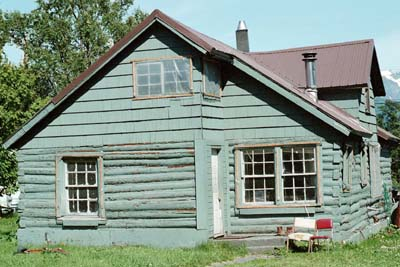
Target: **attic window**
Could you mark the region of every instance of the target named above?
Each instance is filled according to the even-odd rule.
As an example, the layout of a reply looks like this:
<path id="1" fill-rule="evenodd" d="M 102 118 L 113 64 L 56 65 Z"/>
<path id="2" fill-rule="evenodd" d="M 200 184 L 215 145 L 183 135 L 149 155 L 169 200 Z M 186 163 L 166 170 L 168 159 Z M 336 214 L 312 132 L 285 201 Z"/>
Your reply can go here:
<path id="1" fill-rule="evenodd" d="M 179 58 L 157 59 L 136 61 L 133 63 L 134 67 L 134 80 L 135 82 L 134 95 L 139 98 L 156 96 L 166 96 L 186 94 L 191 93 L 191 58 L 180 57 Z"/>
<path id="2" fill-rule="evenodd" d="M 215 61 L 208 60 L 204 60 L 204 94 L 209 96 L 213 96 L 220 97 L 221 93 L 221 76 L 220 65 Z"/>

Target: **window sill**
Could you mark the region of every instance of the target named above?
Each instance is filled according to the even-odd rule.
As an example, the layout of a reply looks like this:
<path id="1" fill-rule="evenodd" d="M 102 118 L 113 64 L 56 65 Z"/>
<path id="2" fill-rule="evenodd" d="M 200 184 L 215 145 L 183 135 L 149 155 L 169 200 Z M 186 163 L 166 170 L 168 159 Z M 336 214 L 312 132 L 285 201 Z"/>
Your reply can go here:
<path id="1" fill-rule="evenodd" d="M 63 226 L 70 227 L 96 227 L 100 225 L 104 225 L 106 223 L 106 219 L 104 218 L 99 217 L 95 216 L 64 216 L 66 217 L 61 217 L 57 218 L 57 224 L 62 224 Z"/>
<path id="2" fill-rule="evenodd" d="M 240 215 L 253 215 L 274 214 L 314 214 L 317 207 L 321 206 L 317 204 L 311 205 L 307 204 L 309 205 L 303 206 L 285 206 L 253 207 L 249 206 L 241 207 L 237 207 L 237 214 Z"/>
<path id="3" fill-rule="evenodd" d="M 137 96 L 131 99 L 134 101 L 139 100 L 150 100 L 166 98 L 174 98 L 185 97 L 189 97 L 194 95 L 193 91 L 192 93 L 172 94 L 174 95 L 163 95 L 145 96 Z"/>

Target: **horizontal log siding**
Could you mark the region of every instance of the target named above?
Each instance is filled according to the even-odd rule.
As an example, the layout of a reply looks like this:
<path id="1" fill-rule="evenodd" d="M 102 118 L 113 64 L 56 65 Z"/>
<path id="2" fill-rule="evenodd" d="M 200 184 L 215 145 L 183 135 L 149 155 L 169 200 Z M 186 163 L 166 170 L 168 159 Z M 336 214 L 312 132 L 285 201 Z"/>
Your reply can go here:
<path id="1" fill-rule="evenodd" d="M 152 31 L 148 33 L 133 46 L 134 52 L 126 53 L 126 57 L 120 60 L 116 66 L 112 69 L 86 92 L 81 96 L 30 141 L 23 148 L 40 148 L 82 146 L 93 146 L 130 143 L 147 143 L 189 141 L 200 137 L 200 130 L 202 126 L 201 118 L 202 84 L 202 60 L 199 52 L 167 30 L 154 25 Z M 192 60 L 192 89 L 193 95 L 169 98 L 133 100 L 133 84 L 132 61 L 139 59 L 153 59 L 170 57 L 190 56 Z"/>
<path id="2" fill-rule="evenodd" d="M 196 228 L 194 149 L 194 142 L 145 144 L 89 148 L 103 154 L 104 192 L 105 207 L 107 222 L 104 228 Z M 48 148 L 36 151 L 30 150 L 20 150 L 19 156 L 21 199 L 19 207 L 21 212 L 20 228 L 39 227 L 62 227 L 56 224 L 55 211 L 55 167 L 56 154 L 69 153 Z M 88 147 L 82 150 L 87 151 Z"/>

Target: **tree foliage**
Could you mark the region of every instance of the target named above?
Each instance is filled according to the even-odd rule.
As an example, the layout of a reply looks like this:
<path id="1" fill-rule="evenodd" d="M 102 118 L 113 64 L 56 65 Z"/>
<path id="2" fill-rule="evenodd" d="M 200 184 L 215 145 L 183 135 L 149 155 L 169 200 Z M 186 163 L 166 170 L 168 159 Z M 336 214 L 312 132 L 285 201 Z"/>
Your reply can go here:
<path id="1" fill-rule="evenodd" d="M 35 112 L 43 106 L 47 99 L 43 99 L 31 88 L 35 85 L 36 75 L 30 70 L 23 66 L 15 66 L 6 62 L 0 63 L 0 143 L 3 143 L 13 132 L 30 118 L 32 117 Z M 11 191 L 16 187 L 17 169 L 17 165 L 14 152 L 6 150 L 1 147 L 0 150 L 0 185 L 4 186 Z"/>
<path id="2" fill-rule="evenodd" d="M 386 100 L 384 105 L 380 107 L 379 112 L 377 116 L 378 125 L 383 128 L 387 130 L 396 136 L 400 138 L 400 103 L 391 101 L 392 100 Z M 391 150 L 392 164 L 392 179 L 396 185 L 400 185 L 400 146 L 398 145 Z"/>
<path id="3" fill-rule="evenodd" d="M 38 74 L 36 88 L 42 96 L 54 95 L 110 48 L 113 44 L 126 34 L 129 30 L 143 20 L 146 14 L 138 9 L 134 10 L 133 15 L 128 15 L 129 10 L 133 6 L 134 0 L 121 0 L 117 1 L 105 0 L 93 0 L 89 1 L 77 0 L 60 1 L 56 0 L 37 0 L 38 8 L 27 14 L 22 14 L 18 12 L 5 13 L 2 19 L 8 22 L 10 40 L 24 51 L 24 63 Z"/>
<path id="4" fill-rule="evenodd" d="M 49 96 L 53 96 L 70 82 L 103 54 L 117 41 L 144 18 L 146 14 L 137 8 L 132 11 L 134 0 L 64 0 L 36 0 L 37 8 L 29 13 L 11 12 L 0 11 L 0 48 L 3 49 L 5 44 L 15 45 L 23 51 L 24 57 L 21 66 L 15 66 L 7 62 L 2 53 L 0 60 L 0 144 L 27 121 L 31 118 L 36 111 L 43 107 Z M 0 184 L 7 187 L 9 192 L 16 188 L 17 174 L 17 162 L 14 152 L 5 150 L 0 145 Z"/>

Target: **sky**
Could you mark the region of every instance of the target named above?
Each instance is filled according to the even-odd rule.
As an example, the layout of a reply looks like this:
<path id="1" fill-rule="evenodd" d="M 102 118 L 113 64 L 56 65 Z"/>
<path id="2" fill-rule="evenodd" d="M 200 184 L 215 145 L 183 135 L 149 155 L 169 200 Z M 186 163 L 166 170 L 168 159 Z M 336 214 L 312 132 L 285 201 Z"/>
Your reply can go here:
<path id="1" fill-rule="evenodd" d="M 400 0 L 394 0 L 289 0 L 198 0 L 135 0 L 135 6 L 149 13 L 155 9 L 159 9 L 168 15 L 189 26 L 207 35 L 224 42 L 229 45 L 235 47 L 235 31 L 239 20 L 245 20 L 249 31 L 250 51 L 266 51 L 305 46 L 374 38 L 381 70 L 389 70 L 400 71 Z M 18 10 L 22 12 L 28 12 L 35 7 L 35 0 L 0 0 L 0 10 Z M 6 52 L 11 61 L 18 62 L 22 55 L 17 49 L 7 47 Z"/>

